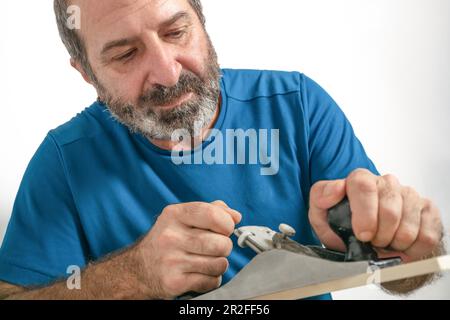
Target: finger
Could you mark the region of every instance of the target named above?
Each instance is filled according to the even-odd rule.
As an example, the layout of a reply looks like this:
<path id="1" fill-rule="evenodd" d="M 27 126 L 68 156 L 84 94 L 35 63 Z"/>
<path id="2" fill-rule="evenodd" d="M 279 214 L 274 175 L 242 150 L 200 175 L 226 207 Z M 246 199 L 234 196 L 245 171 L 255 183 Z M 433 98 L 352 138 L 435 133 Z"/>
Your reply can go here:
<path id="1" fill-rule="evenodd" d="M 403 207 L 402 214 L 402 218 L 393 240 L 390 246 L 393 250 L 400 251 L 405 251 L 413 245 L 416 240 L 418 236 L 421 222 L 422 201 L 418 193 L 413 189 L 409 187 L 402 188 Z"/>
<path id="2" fill-rule="evenodd" d="M 233 244 L 232 240 L 228 237 L 213 232 L 200 229 L 195 229 L 191 228 L 184 231 L 180 239 L 184 239 L 180 245 L 182 250 L 189 253 L 194 254 L 213 257 L 227 257 L 230 255 L 233 248 Z"/>
<path id="3" fill-rule="evenodd" d="M 345 196 L 345 180 L 336 180 L 334 181 L 322 181 L 317 183 L 311 188 L 310 197 L 309 220 L 314 231 L 321 242 L 323 244 L 328 248 L 334 250 L 345 251 L 345 246 L 343 242 L 333 231 L 330 227 L 328 221 L 328 210 L 343 200 Z"/>
<path id="4" fill-rule="evenodd" d="M 220 200 L 216 200 L 216 201 L 211 202 L 211 204 L 216 205 L 225 209 L 229 209 L 230 208 L 224 201 Z"/>
<path id="5" fill-rule="evenodd" d="M 372 241 L 377 231 L 378 217 L 378 191 L 377 182 L 379 178 L 366 169 L 358 169 L 349 175 L 346 181 L 346 189 L 352 213 L 352 224 L 355 235 L 360 240 L 364 242 L 368 242 Z"/>
<path id="6" fill-rule="evenodd" d="M 198 273 L 210 276 L 217 277 L 223 275 L 227 271 L 229 264 L 227 259 L 223 257 L 215 258 L 216 257 L 211 257 L 196 255 L 188 255 L 186 262 L 185 272 L 190 273 Z"/>
<path id="7" fill-rule="evenodd" d="M 404 252 L 415 260 L 423 258 L 431 254 L 434 249 L 438 246 L 441 240 L 442 236 L 442 225 L 439 211 L 435 205 L 429 200 L 424 200 L 424 204 L 421 215 L 421 222 L 418 236 L 416 240 L 412 246 Z"/>
<path id="8" fill-rule="evenodd" d="M 402 217 L 402 213 L 403 201 L 401 193 L 401 185 L 395 177 L 391 175 L 382 176 L 378 181 L 378 223 L 377 232 L 372 242 L 373 245 L 380 248 L 385 248 L 390 245 L 400 224 Z"/>
<path id="9" fill-rule="evenodd" d="M 176 211 L 176 219 L 186 226 L 208 230 L 227 236 L 230 236 L 233 232 L 235 228 L 235 223 L 231 215 L 219 206 L 201 202 L 183 204 L 181 208 Z"/>
<path id="10" fill-rule="evenodd" d="M 197 273 L 186 273 L 186 280 L 188 284 L 189 282 L 189 287 L 188 291 L 200 293 L 204 293 L 216 289 L 221 285 L 222 281 L 222 277 L 220 275 L 219 277 L 209 276 Z"/>
<path id="11" fill-rule="evenodd" d="M 229 207 L 225 202 L 221 200 L 218 200 L 211 203 L 212 204 L 218 206 L 222 208 L 230 214 L 233 219 L 234 223 L 238 225 L 242 218 L 242 217 L 241 213 Z"/>

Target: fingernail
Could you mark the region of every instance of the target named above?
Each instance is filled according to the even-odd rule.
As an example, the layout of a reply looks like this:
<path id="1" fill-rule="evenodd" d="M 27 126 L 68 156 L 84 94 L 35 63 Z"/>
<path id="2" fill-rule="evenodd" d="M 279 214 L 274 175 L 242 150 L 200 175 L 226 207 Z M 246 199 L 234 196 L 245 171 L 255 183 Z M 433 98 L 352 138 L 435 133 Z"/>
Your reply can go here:
<path id="1" fill-rule="evenodd" d="M 323 190 L 322 196 L 324 197 L 328 197 L 332 195 L 334 191 L 336 184 L 336 182 L 331 182 L 326 185 L 325 186 Z"/>
<path id="2" fill-rule="evenodd" d="M 372 240 L 372 233 L 370 232 L 361 232 L 358 237 L 360 241 L 364 242 L 368 242 Z"/>

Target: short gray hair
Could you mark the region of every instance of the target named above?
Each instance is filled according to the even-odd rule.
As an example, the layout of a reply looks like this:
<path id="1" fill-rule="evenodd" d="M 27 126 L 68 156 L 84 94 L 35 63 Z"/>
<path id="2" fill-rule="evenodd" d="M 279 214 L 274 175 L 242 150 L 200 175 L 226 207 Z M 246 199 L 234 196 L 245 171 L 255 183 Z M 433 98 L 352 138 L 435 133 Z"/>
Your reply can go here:
<path id="1" fill-rule="evenodd" d="M 72 59 L 80 63 L 80 64 L 88 76 L 96 83 L 98 83 L 87 56 L 87 52 L 83 41 L 75 29 L 67 27 L 67 23 L 70 18 L 68 11 L 68 0 L 54 0 L 54 10 L 60 37 Z M 200 0 L 188 0 L 191 6 L 196 13 L 203 26 L 205 25 L 205 19 L 201 2 Z"/>

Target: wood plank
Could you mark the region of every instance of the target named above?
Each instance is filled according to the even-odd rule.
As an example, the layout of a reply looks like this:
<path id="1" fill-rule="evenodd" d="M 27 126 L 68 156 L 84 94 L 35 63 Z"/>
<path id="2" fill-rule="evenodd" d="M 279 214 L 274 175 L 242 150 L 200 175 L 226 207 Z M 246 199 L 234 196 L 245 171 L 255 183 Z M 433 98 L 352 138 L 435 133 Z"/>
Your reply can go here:
<path id="1" fill-rule="evenodd" d="M 445 272 L 450 270 L 450 255 L 434 258 L 377 270 L 371 273 L 370 272 L 337 280 L 326 282 L 305 287 L 288 290 L 260 296 L 252 298 L 251 300 L 292 300 L 305 298 L 318 295 L 341 290 L 359 287 L 376 283 L 379 284 L 392 281 L 405 279 L 428 274 Z"/>

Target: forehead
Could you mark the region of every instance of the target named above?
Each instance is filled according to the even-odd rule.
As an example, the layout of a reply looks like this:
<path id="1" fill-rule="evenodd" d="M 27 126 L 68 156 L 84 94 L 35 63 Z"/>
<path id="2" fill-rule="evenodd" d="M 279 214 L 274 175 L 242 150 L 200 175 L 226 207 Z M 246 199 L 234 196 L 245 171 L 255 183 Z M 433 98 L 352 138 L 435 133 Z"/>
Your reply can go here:
<path id="1" fill-rule="evenodd" d="M 91 42 L 95 39 L 95 43 L 111 40 L 111 37 L 123 36 L 127 36 L 131 33 L 139 33 L 146 29 L 157 29 L 160 24 L 175 14 L 180 11 L 188 11 L 192 10 L 187 0 L 92 0 L 72 0 L 70 4 L 79 5 L 81 12 L 81 35 L 85 41 Z"/>

